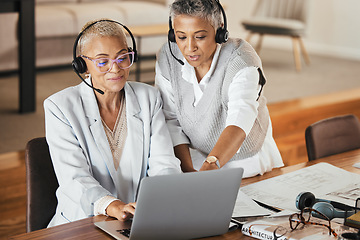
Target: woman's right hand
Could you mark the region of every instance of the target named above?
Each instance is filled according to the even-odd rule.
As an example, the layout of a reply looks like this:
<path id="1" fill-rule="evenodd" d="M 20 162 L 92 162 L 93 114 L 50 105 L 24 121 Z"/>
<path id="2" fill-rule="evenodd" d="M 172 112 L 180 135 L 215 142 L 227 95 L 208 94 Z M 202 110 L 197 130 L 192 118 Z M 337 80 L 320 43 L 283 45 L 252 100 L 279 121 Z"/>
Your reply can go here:
<path id="1" fill-rule="evenodd" d="M 130 219 L 130 218 L 134 216 L 135 213 L 136 203 L 130 203 L 126 204 L 120 201 L 121 200 L 118 200 L 111 202 L 107 208 L 106 207 L 106 212 L 108 216 L 114 217 L 121 221 L 125 221 Z"/>

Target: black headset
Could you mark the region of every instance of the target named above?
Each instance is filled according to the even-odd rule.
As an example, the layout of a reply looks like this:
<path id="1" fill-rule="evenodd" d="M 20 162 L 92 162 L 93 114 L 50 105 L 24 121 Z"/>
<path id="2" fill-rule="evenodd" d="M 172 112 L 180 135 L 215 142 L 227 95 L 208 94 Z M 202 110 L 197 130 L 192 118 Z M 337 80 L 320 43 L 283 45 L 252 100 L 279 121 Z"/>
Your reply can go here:
<path id="1" fill-rule="evenodd" d="M 219 44 L 227 42 L 228 40 L 229 33 L 227 29 L 227 24 L 226 15 L 224 10 L 221 4 L 220 4 L 219 0 L 215 0 L 215 1 L 218 5 L 222 13 L 224 22 L 224 26 L 223 27 L 219 27 L 216 31 L 215 39 L 216 43 L 220 43 Z M 171 16 L 169 16 L 169 23 L 168 40 L 171 42 L 176 42 L 176 39 L 173 27 L 172 28 L 172 23 Z"/>
<path id="2" fill-rule="evenodd" d="M 296 197 L 296 201 L 295 203 L 296 207 L 300 210 L 304 209 L 306 207 L 310 207 L 320 212 L 329 218 L 330 220 L 334 218 L 346 218 L 354 214 L 355 210 L 359 210 L 359 208 L 353 207 L 350 206 L 339 202 L 332 201 L 324 199 L 319 199 L 315 198 L 315 195 L 310 192 L 302 192 Z M 322 217 L 317 215 L 319 214 L 312 214 L 316 217 L 320 217 L 321 218 Z"/>
<path id="3" fill-rule="evenodd" d="M 85 61 L 81 56 L 77 57 L 76 55 L 76 51 L 79 40 L 85 31 L 91 27 L 92 26 L 100 22 L 111 22 L 116 23 L 123 27 L 128 33 L 132 40 L 132 43 L 133 47 L 128 49 L 129 52 L 133 51 L 134 53 L 134 58 L 133 62 L 136 62 L 138 57 L 136 48 L 136 44 L 135 39 L 129 28 L 119 22 L 113 20 L 107 19 L 101 19 L 90 24 L 84 29 L 80 32 L 76 38 L 73 48 L 73 56 L 72 67 L 76 74 L 80 77 L 82 81 L 95 90 L 101 94 L 105 94 L 102 90 L 95 88 L 85 81 L 81 75 L 87 71 L 87 66 Z"/>

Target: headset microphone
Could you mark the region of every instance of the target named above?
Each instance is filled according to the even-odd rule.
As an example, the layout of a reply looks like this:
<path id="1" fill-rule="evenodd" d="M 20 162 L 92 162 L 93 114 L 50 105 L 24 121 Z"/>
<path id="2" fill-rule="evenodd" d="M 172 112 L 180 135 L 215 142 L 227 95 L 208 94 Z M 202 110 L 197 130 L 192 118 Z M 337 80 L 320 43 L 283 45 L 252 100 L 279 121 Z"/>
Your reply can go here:
<path id="1" fill-rule="evenodd" d="M 73 68 L 75 72 L 79 77 L 85 84 L 99 93 L 103 95 L 104 93 L 103 91 L 99 89 L 94 87 L 87 82 L 85 80 L 79 73 L 76 69 L 72 63 Z"/>
<path id="2" fill-rule="evenodd" d="M 184 65 L 184 62 L 181 60 L 175 57 L 175 56 L 172 51 L 170 43 L 170 41 L 168 41 L 168 45 L 169 45 L 170 52 L 174 59 L 180 63 L 182 65 Z"/>

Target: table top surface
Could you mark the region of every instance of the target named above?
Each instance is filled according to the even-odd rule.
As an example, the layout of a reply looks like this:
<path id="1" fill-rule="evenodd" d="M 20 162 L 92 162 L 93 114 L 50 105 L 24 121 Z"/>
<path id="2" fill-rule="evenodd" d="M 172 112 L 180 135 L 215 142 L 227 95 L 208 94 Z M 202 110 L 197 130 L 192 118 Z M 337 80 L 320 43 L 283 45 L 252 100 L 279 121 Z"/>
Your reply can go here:
<path id="1" fill-rule="evenodd" d="M 85 239 L 89 240 L 94 239 L 114 239 L 93 225 L 94 222 L 109 220 L 112 219 L 105 216 L 96 216 L 93 217 L 58 226 L 40 230 L 11 237 L 10 239 L 30 239 L 34 238 L 47 239 L 64 239 L 68 238 L 77 239 Z M 242 186 L 291 172 L 322 162 L 326 162 L 338 167 L 354 173 L 360 174 L 360 169 L 353 167 L 354 163 L 360 162 L 360 149 L 352 151 L 308 162 L 276 169 L 261 176 L 243 179 L 241 186 Z M 245 239 L 254 239 L 243 235 L 239 229 L 220 236 L 211 237 L 206 239 L 220 240 Z"/>
<path id="2" fill-rule="evenodd" d="M 136 37 L 146 37 L 162 35 L 166 35 L 168 32 L 169 28 L 168 24 L 157 24 L 153 25 L 147 25 L 133 26 L 129 26 L 130 31 L 131 31 L 135 38 Z"/>

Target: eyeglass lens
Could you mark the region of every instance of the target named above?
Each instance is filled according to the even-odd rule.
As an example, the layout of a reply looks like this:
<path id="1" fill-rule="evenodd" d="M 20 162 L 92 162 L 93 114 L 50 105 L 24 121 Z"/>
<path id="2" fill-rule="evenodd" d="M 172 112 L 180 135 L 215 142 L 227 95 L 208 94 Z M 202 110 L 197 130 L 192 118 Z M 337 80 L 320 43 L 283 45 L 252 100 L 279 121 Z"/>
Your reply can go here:
<path id="1" fill-rule="evenodd" d="M 294 214 L 289 217 L 290 227 L 293 231 L 294 230 L 302 223 L 304 224 L 305 220 L 303 219 L 301 214 L 296 213 Z"/>
<path id="2" fill-rule="evenodd" d="M 280 226 L 276 227 L 276 228 L 273 233 L 273 239 L 276 240 L 277 240 L 283 236 L 287 233 L 287 229 L 281 226 Z"/>
<path id="3" fill-rule="evenodd" d="M 124 69 L 129 68 L 133 63 L 133 53 L 131 52 L 122 55 L 115 59 L 104 58 L 94 59 L 93 61 L 98 68 L 100 72 L 105 73 L 109 71 L 113 67 L 114 61 L 118 66 L 119 68 Z"/>

